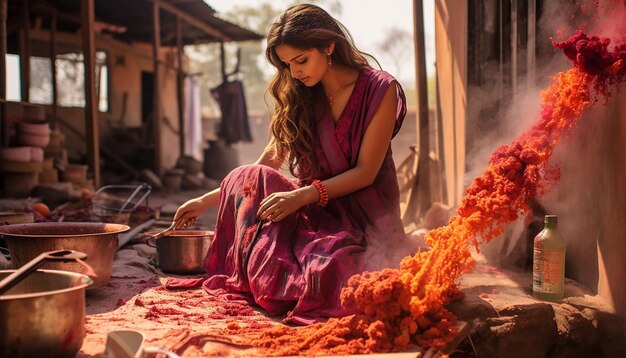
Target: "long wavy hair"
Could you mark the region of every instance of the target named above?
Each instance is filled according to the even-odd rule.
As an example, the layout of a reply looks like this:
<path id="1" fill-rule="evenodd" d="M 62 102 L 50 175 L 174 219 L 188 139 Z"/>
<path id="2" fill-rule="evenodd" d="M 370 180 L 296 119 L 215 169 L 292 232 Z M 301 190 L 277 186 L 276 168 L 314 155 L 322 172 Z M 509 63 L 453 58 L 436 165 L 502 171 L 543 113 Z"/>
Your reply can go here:
<path id="1" fill-rule="evenodd" d="M 322 92 L 321 83 L 310 88 L 291 77 L 289 68 L 278 56 L 275 51 L 276 47 L 283 44 L 302 50 L 317 49 L 323 52 L 334 42 L 334 50 L 331 55 L 333 64 L 342 65 L 359 70 L 369 65 L 365 56 L 372 57 L 356 48 L 348 31 L 343 25 L 318 6 L 306 4 L 289 7 L 271 26 L 267 38 L 266 58 L 277 70 L 269 86 L 269 92 L 275 100 L 270 126 L 270 131 L 273 136 L 273 145 L 276 156 L 287 159 L 290 172 L 301 179 L 318 177 L 319 173 L 319 166 L 316 160 L 312 142 L 315 131 L 315 122 L 313 100 Z"/>

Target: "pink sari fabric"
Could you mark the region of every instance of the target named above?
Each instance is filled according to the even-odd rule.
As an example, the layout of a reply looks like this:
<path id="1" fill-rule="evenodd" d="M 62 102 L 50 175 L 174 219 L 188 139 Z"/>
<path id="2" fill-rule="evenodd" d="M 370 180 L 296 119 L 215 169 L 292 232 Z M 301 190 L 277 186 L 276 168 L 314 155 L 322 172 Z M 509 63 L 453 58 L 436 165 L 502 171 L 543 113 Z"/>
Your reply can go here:
<path id="1" fill-rule="evenodd" d="M 204 283 L 204 287 L 210 294 L 223 294 L 235 299 L 244 299 L 263 308 L 271 315 L 286 315 L 285 322 L 305 324 L 352 313 L 340 305 L 340 292 L 349 277 L 366 269 L 375 267 L 371 261 L 386 262 L 397 260 L 392 249 L 403 244 L 405 239 L 399 208 L 399 192 L 390 147 L 377 177 L 371 186 L 340 198 L 331 199 L 326 207 L 322 208 L 314 204 L 306 206 L 277 223 L 263 223 L 258 229 L 256 213 L 262 199 L 274 192 L 289 191 L 310 183 L 311 177 L 294 182 L 271 168 L 259 165 L 243 166 L 232 171 L 222 182 L 219 208 L 214 240 L 204 262 L 209 277 Z M 346 107 L 335 125 L 327 102 L 322 98 L 316 103 L 317 135 L 314 145 L 324 179 L 340 174 L 355 165 L 362 138 L 386 91 L 395 79 L 385 72 L 366 68 L 361 71 Z M 398 84 L 398 105 L 394 135 L 399 130 L 406 111 L 404 94 Z M 376 256 L 367 254 L 376 251 Z"/>

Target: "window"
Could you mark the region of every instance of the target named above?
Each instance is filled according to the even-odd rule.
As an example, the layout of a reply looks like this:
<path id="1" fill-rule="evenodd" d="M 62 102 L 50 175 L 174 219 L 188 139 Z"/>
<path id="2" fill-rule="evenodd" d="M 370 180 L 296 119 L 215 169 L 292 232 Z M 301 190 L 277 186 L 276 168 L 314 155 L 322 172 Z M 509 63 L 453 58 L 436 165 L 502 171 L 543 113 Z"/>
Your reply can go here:
<path id="1" fill-rule="evenodd" d="M 6 96 L 8 101 L 21 101 L 21 94 L 20 71 L 20 67 L 19 56 L 10 54 L 7 54 L 5 58 L 6 58 Z"/>
<path id="2" fill-rule="evenodd" d="M 57 56 L 56 62 L 57 70 L 57 93 L 58 105 L 64 107 L 85 107 L 84 86 L 84 66 L 82 53 L 68 53 Z M 52 80 L 50 58 L 32 56 L 30 61 L 31 75 L 29 96 L 32 103 L 43 104 L 52 104 Z M 101 50 L 96 53 L 95 78 L 99 111 L 104 112 L 109 111 L 108 90 L 108 68 L 106 62 L 106 53 Z M 7 101 L 21 101 L 21 84 L 18 55 L 7 55 Z"/>
<path id="3" fill-rule="evenodd" d="M 84 70 L 83 57 L 82 53 L 69 53 L 57 56 L 57 80 L 58 100 L 59 106 L 70 107 L 85 107 L 84 88 Z M 109 110 L 108 93 L 108 69 L 106 63 L 106 53 L 102 51 L 96 51 L 95 75 L 99 111 L 104 112 Z"/>
<path id="4" fill-rule="evenodd" d="M 31 103 L 42 104 L 52 104 L 52 80 L 50 64 L 50 58 L 36 57 L 32 56 L 30 62 L 30 81 L 29 100 Z"/>

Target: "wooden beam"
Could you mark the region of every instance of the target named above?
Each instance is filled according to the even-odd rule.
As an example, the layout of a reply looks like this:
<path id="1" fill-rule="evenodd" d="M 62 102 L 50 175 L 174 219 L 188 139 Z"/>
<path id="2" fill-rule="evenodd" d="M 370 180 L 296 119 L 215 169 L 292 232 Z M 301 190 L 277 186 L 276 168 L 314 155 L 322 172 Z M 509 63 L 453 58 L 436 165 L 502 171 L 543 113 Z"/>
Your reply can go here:
<path id="1" fill-rule="evenodd" d="M 152 10 L 153 18 L 153 86 L 153 127 L 154 153 L 155 159 L 154 168 L 157 175 L 161 176 L 163 172 L 161 164 L 161 110 L 161 90 L 159 68 L 159 50 L 161 46 L 160 37 L 160 13 L 159 0 L 153 0 L 153 6 Z"/>
<path id="2" fill-rule="evenodd" d="M 425 43 L 423 9 L 423 0 L 414 0 L 414 45 L 416 73 L 416 83 L 418 110 L 418 118 L 419 124 L 418 128 L 419 148 L 420 160 L 424 154 L 424 158 L 427 158 L 430 150 L 429 129 L 429 114 L 428 103 L 427 80 L 426 66 Z"/>
<path id="3" fill-rule="evenodd" d="M 416 176 L 414 183 L 403 219 L 408 223 L 413 222 L 416 217 L 422 217 L 432 204 L 431 199 L 430 175 L 431 171 L 430 144 L 429 136 L 430 132 L 427 85 L 425 46 L 423 7 L 423 0 L 413 0 L 413 7 L 414 43 L 416 74 L 416 86 L 418 110 L 417 112 L 419 145 L 418 158 L 418 164 Z"/>
<path id="4" fill-rule="evenodd" d="M 2 101 L 0 104 L 0 147 L 8 147 L 8 142 L 7 117 L 5 101 L 6 101 L 6 63 L 7 41 L 6 21 L 7 21 L 7 0 L 0 0 L 0 69 L 2 69 L 0 72 L 0 100 Z"/>
<path id="5" fill-rule="evenodd" d="M 97 106 L 95 72 L 95 50 L 94 31 L 93 26 L 95 18 L 94 13 L 94 0 L 81 0 L 81 9 L 83 46 L 84 68 L 85 111 L 85 118 L 86 140 L 88 165 L 92 172 L 95 187 L 100 187 L 100 169 L 99 146 L 99 134 L 97 118 Z"/>
<path id="6" fill-rule="evenodd" d="M 72 22 L 79 25 L 82 24 L 82 19 L 81 14 L 59 11 L 57 7 L 53 4 L 48 1 L 44 0 L 38 0 L 32 4 L 31 8 L 38 11 L 51 13 L 56 10 L 57 14 L 57 18 L 61 20 L 66 20 L 64 21 Z"/>
<path id="7" fill-rule="evenodd" d="M 108 45 L 114 47 L 115 51 L 127 53 L 142 59 L 146 59 L 152 62 L 152 53 L 146 53 L 146 51 L 138 49 L 127 43 L 118 40 L 109 36 L 95 33 L 96 42 Z M 82 34 L 67 33 L 61 31 L 57 31 L 57 45 L 64 44 L 73 46 L 75 45 L 80 46 L 82 39 Z M 50 35 L 49 31 L 33 29 L 31 32 L 31 40 L 38 40 L 47 42 L 50 41 Z M 165 68 L 169 70 L 176 71 L 176 65 L 165 60 L 159 60 L 160 67 Z"/>
<path id="8" fill-rule="evenodd" d="M 517 50 L 518 28 L 518 0 L 511 0 L 511 31 L 510 35 L 511 49 L 511 78 L 512 98 L 514 104 L 516 102 L 517 86 Z"/>
<path id="9" fill-rule="evenodd" d="M 504 97 L 504 80 L 505 76 L 504 69 L 504 57 L 505 59 L 504 50 L 505 41 L 504 34 L 504 17 L 503 2 L 506 0 L 498 0 L 498 11 L 499 29 L 498 33 L 499 49 L 499 63 L 497 89 L 497 95 L 499 100 L 499 104 L 502 105 Z"/>
<path id="10" fill-rule="evenodd" d="M 56 70 L 57 42 L 56 38 L 57 34 L 57 9 L 51 11 L 51 15 L 50 22 L 51 20 L 50 35 L 50 53 L 51 75 L 52 102 L 51 111 L 50 125 L 52 129 L 56 129 L 57 110 L 58 106 L 58 100 Z"/>
<path id="11" fill-rule="evenodd" d="M 182 32 L 182 23 L 181 19 L 178 15 L 176 18 L 176 31 L 177 53 L 177 60 L 178 64 L 177 69 L 177 91 L 179 128 L 179 146 L 180 156 L 185 155 L 185 132 L 184 109 L 184 93 L 183 89 L 184 83 L 183 62 L 183 54 L 184 50 Z"/>
<path id="12" fill-rule="evenodd" d="M 527 44 L 527 87 L 530 89 L 534 87 L 535 82 L 536 64 L 535 60 L 536 32 L 536 0 L 528 0 L 528 18 L 527 29 L 528 33 Z"/>
<path id="13" fill-rule="evenodd" d="M 224 83 L 227 81 L 226 68 L 226 60 L 224 43 L 220 41 L 220 66 L 222 79 L 222 83 Z"/>
<path id="14" fill-rule="evenodd" d="M 210 26 L 186 12 L 169 3 L 161 2 L 158 0 L 153 1 L 158 4 L 159 7 L 166 11 L 171 13 L 176 16 L 180 18 L 187 23 L 210 35 L 215 37 L 221 41 L 228 42 L 233 40 L 218 30 Z"/>
<path id="15" fill-rule="evenodd" d="M 20 33 L 20 60 L 21 94 L 21 101 L 25 102 L 29 102 L 30 78 L 30 15 L 29 0 L 23 0 L 21 9 L 22 13 L 22 29 Z"/>

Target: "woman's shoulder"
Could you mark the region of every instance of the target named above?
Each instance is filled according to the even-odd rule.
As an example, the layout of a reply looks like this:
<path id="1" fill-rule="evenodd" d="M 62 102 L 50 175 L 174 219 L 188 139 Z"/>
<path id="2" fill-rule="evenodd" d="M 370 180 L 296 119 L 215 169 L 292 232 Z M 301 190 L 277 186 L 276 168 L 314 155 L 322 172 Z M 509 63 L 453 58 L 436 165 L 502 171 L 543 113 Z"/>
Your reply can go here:
<path id="1" fill-rule="evenodd" d="M 394 76 L 383 70 L 376 69 L 371 67 L 366 67 L 362 70 L 363 74 L 368 80 L 367 82 L 371 85 L 385 86 L 385 87 L 394 82 L 398 82 Z"/>

